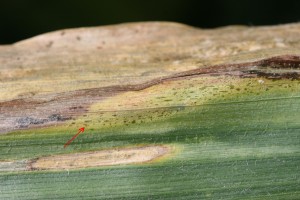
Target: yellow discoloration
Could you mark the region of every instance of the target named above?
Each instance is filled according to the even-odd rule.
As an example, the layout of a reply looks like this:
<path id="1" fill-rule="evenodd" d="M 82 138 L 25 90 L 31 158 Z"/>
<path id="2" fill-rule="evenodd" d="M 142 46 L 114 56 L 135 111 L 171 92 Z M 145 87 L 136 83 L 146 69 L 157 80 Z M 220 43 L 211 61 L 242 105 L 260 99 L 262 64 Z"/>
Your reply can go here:
<path id="1" fill-rule="evenodd" d="M 219 77 L 205 76 L 200 77 L 196 77 L 189 79 L 174 80 L 166 81 L 162 83 L 145 89 L 140 91 L 132 91 L 123 93 L 105 100 L 101 102 L 95 104 L 91 106 L 91 111 L 110 111 L 129 110 L 144 109 L 162 107 L 183 106 L 181 105 L 189 106 L 196 105 L 200 105 L 208 101 L 208 99 L 216 97 L 220 95 L 220 91 L 226 90 L 229 91 L 228 85 L 234 84 L 238 84 L 244 80 L 238 78 L 232 77 L 225 77 L 223 76 Z"/>
<path id="2" fill-rule="evenodd" d="M 68 126 L 82 125 L 86 124 L 90 128 L 96 129 L 100 127 L 102 128 L 122 125 L 126 124 L 152 122 L 168 118 L 183 110 L 185 106 L 196 106 L 201 105 L 216 99 L 223 99 L 225 94 L 229 94 L 234 91 L 228 86 L 233 85 L 238 85 L 245 80 L 234 77 L 220 76 L 221 77 L 205 76 L 201 76 L 199 77 L 194 77 L 190 79 L 170 80 L 164 82 L 139 91 L 131 91 L 122 93 L 91 105 L 87 115 L 78 117 L 75 121 L 69 122 Z"/>

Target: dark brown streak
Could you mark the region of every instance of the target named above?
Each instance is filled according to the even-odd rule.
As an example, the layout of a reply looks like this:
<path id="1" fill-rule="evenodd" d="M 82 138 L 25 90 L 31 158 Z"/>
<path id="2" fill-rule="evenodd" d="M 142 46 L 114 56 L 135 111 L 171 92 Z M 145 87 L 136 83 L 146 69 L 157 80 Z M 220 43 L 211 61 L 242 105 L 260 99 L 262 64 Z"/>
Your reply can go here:
<path id="1" fill-rule="evenodd" d="M 267 59 L 261 61 L 260 65 L 263 67 L 269 66 L 273 68 L 285 68 L 300 69 L 300 58 L 299 56 L 291 55 L 287 55 L 283 56 L 280 56 L 274 57 Z"/>
<path id="2" fill-rule="evenodd" d="M 27 99 L 20 99 L 14 100 L 7 102 L 0 102 L 0 109 L 7 106 L 14 106 L 23 105 L 27 103 L 34 104 L 42 104 L 47 103 L 50 101 L 57 101 L 62 100 L 66 101 L 72 98 L 80 97 L 85 96 L 96 97 L 106 97 L 114 95 L 118 93 L 129 91 L 139 91 L 147 88 L 161 83 L 167 81 L 201 75 L 235 75 L 240 73 L 240 77 L 254 77 L 254 75 L 261 77 L 272 78 L 272 75 L 278 78 L 288 78 L 299 79 L 299 73 L 295 72 L 287 73 L 278 73 L 274 72 L 270 73 L 260 72 L 265 67 L 270 67 L 276 69 L 283 69 L 287 68 L 294 69 L 300 69 L 300 56 L 292 55 L 283 55 L 269 58 L 257 61 L 233 64 L 224 64 L 211 66 L 187 71 L 181 72 L 170 76 L 159 78 L 154 79 L 150 81 L 144 83 L 133 85 L 126 85 L 122 86 L 118 85 L 99 88 L 83 89 L 75 91 L 58 93 L 55 98 L 50 100 L 46 102 L 30 101 Z M 260 68 L 256 70 L 250 70 L 251 66 L 256 66 Z"/>
<path id="3" fill-rule="evenodd" d="M 86 112 L 88 108 L 92 103 L 100 101 L 102 99 L 127 91 L 139 91 L 164 82 L 179 79 L 185 79 L 203 75 L 208 76 L 218 76 L 222 75 L 229 76 L 237 76 L 241 78 L 264 77 L 270 79 L 300 79 L 300 74 L 293 69 L 300 69 L 300 57 L 295 55 L 283 55 L 260 60 L 258 61 L 233 64 L 225 64 L 210 66 L 178 73 L 173 75 L 154 79 L 144 83 L 133 85 L 115 86 L 111 86 L 99 88 L 85 89 L 75 91 L 58 93 L 50 95 L 42 100 L 38 100 L 33 98 L 19 99 L 4 102 L 0 102 L 0 111 L 5 114 L 7 120 L 9 118 L 15 119 L 14 124 L 9 123 L 4 133 L 13 130 L 20 129 L 20 122 L 27 121 L 32 122 L 30 121 L 36 122 L 37 119 L 44 119 L 39 121 L 38 126 L 31 122 L 26 128 L 39 126 L 46 126 L 58 122 L 58 119 L 70 119 Z M 61 117 L 51 121 L 51 116 L 59 116 Z M 287 72 L 281 70 L 291 70 Z M 54 110 L 60 110 L 59 113 Z M 0 124 L 2 119 L 0 117 Z M 47 101 L 43 100 L 48 99 Z"/>
<path id="4" fill-rule="evenodd" d="M 278 56 L 265 59 L 257 61 L 233 64 L 225 64 L 212 66 L 198 69 L 191 70 L 179 73 L 166 78 L 163 80 L 170 79 L 197 75 L 208 74 L 206 75 L 213 74 L 217 74 L 221 75 L 223 74 L 227 75 L 231 75 L 231 72 L 240 72 L 244 75 L 248 73 L 252 75 L 254 74 L 254 71 L 250 72 L 250 68 L 254 66 L 255 66 L 259 69 L 255 71 L 259 74 L 256 75 L 264 76 L 264 74 L 267 79 L 268 78 L 268 74 L 264 73 L 259 73 L 261 68 L 262 69 L 268 67 L 276 69 L 300 69 L 300 58 L 299 56 L 290 55 L 286 55 L 282 56 Z M 299 74 L 295 72 L 292 72 L 293 74 L 297 74 L 299 79 Z M 282 78 L 286 78 L 287 77 L 283 74 Z M 232 73 L 233 76 L 236 73 Z"/>
<path id="5" fill-rule="evenodd" d="M 227 64 L 217 65 L 196 69 L 178 73 L 170 76 L 159 78 L 154 79 L 150 81 L 144 83 L 133 85 L 115 86 L 111 86 L 100 88 L 95 88 L 78 90 L 73 92 L 69 92 L 61 93 L 57 99 L 55 100 L 59 100 L 60 98 L 69 99 L 66 97 L 73 98 L 79 96 L 88 95 L 94 97 L 106 97 L 115 95 L 122 92 L 131 91 L 139 91 L 161 83 L 165 81 L 170 81 L 172 80 L 186 78 L 201 75 L 228 75 L 234 76 L 238 75 L 242 78 L 251 77 L 263 77 L 272 79 L 272 78 L 276 77 L 276 79 L 285 78 L 299 79 L 299 75 L 297 72 L 285 73 L 278 73 L 274 72 L 270 73 L 262 72 L 259 70 L 266 67 L 270 67 L 276 69 L 283 68 L 300 69 L 300 57 L 293 55 L 283 55 L 269 58 L 257 61 L 233 64 Z M 259 69 L 255 70 L 251 70 L 249 69 L 254 66 L 255 66 Z"/>
<path id="6" fill-rule="evenodd" d="M 234 75 L 239 74 L 240 77 L 244 77 L 256 75 L 260 77 L 270 78 L 272 74 L 278 78 L 289 78 L 298 79 L 300 74 L 296 72 L 286 73 L 278 73 L 274 72 L 270 73 L 261 72 L 261 68 L 270 67 L 276 69 L 283 69 L 287 68 L 294 69 L 300 69 L 300 56 L 290 55 L 283 55 L 269 58 L 257 61 L 233 64 L 224 64 L 211 66 L 182 72 L 172 75 L 166 77 L 158 78 L 152 80 L 144 83 L 133 85 L 128 85 L 120 86 L 120 85 L 97 88 L 84 89 L 68 92 L 58 93 L 55 98 L 50 100 L 51 101 L 56 101 L 61 100 L 66 101 L 72 98 L 80 97 L 84 96 L 95 97 L 105 97 L 112 96 L 119 93 L 129 91 L 139 91 L 147 88 L 161 83 L 167 81 L 195 76 L 200 75 Z M 23 99 L 18 99 L 7 102 L 0 102 L 0 107 L 13 106 L 17 106 L 21 104 L 26 104 L 27 102 L 31 104 L 42 104 L 50 102 L 48 101 L 46 102 L 30 101 Z M 254 66 L 258 66 L 258 69 L 254 70 L 249 69 Z"/>

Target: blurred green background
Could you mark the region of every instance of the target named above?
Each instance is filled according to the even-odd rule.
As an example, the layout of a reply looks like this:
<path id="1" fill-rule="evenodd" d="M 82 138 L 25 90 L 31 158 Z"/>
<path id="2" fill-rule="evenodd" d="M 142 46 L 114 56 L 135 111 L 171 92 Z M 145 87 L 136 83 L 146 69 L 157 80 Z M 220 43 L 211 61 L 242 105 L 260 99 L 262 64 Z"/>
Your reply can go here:
<path id="1" fill-rule="evenodd" d="M 174 21 L 204 28 L 211 28 L 233 24 L 252 25 L 267 25 L 297 22 L 300 20 L 300 1 L 294 0 L 287 0 L 283 1 L 275 0 L 240 0 L 212 0 L 208 1 L 192 0 L 155 0 L 151 1 L 133 0 L 68 0 L 54 0 L 50 1 L 36 0 L 29 0 L 25 1 L 17 0 L 0 0 L 0 44 L 8 44 L 43 33 L 59 29 L 88 26 L 95 26 L 127 22 L 142 21 Z"/>

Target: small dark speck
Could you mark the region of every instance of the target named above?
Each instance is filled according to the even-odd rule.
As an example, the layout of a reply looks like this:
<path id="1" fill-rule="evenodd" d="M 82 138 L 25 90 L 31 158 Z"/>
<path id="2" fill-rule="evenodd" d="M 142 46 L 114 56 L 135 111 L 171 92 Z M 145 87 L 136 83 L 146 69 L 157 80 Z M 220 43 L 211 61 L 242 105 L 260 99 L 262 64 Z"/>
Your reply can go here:
<path id="1" fill-rule="evenodd" d="M 65 35 L 65 31 L 62 31 L 60 34 L 61 36 Z"/>
<path id="2" fill-rule="evenodd" d="M 79 41 L 82 39 L 80 38 L 82 37 L 78 36 L 75 38 Z"/>

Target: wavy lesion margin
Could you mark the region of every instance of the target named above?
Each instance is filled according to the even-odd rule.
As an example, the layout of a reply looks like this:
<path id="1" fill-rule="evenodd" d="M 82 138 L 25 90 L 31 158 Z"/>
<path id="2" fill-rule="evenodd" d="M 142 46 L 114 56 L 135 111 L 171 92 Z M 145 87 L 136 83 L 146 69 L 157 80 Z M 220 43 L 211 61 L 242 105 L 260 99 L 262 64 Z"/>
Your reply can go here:
<path id="1" fill-rule="evenodd" d="M 219 76 L 223 75 L 228 76 L 233 76 L 241 78 L 251 78 L 262 77 L 273 80 L 282 79 L 292 79 L 290 80 L 300 79 L 300 56 L 296 55 L 282 55 L 251 62 L 228 64 L 224 64 L 209 66 L 178 73 L 164 77 L 154 79 L 141 84 L 131 85 L 118 85 L 98 88 L 84 89 L 68 92 L 63 92 L 47 97 L 48 96 L 43 97 L 43 100 L 38 100 L 33 98 L 19 99 L 4 102 L 0 102 L 0 109 L 1 113 L 5 113 L 6 118 L 1 118 L 2 124 L 2 134 L 7 133 L 14 130 L 27 129 L 29 128 L 50 126 L 54 124 L 63 123 L 67 120 L 72 119 L 87 112 L 90 105 L 104 99 L 124 92 L 133 91 L 140 91 L 150 87 L 164 82 L 181 79 L 188 79 L 197 76 Z M 26 109 L 26 113 L 22 112 Z"/>

